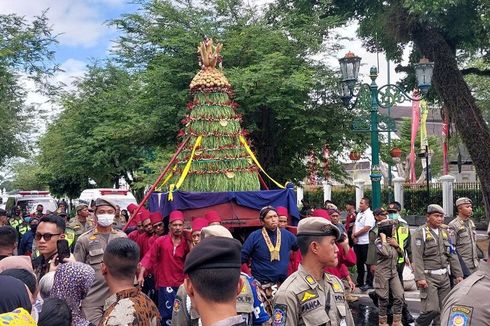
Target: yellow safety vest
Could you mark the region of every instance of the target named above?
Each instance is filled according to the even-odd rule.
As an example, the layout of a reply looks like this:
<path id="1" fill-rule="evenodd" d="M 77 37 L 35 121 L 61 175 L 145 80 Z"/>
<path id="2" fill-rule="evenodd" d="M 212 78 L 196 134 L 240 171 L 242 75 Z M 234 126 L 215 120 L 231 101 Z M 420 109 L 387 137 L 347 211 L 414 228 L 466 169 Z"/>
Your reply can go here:
<path id="1" fill-rule="evenodd" d="M 407 224 L 399 224 L 396 229 L 396 232 L 395 237 L 399 246 L 401 249 L 403 253 L 403 255 L 398 258 L 398 263 L 404 263 L 405 259 L 405 252 L 404 247 L 405 249 L 405 243 L 408 238 L 410 234 L 410 230 Z"/>
<path id="2" fill-rule="evenodd" d="M 28 225 L 24 225 L 19 223 L 18 230 L 21 235 L 23 235 L 28 231 L 30 230 L 30 226 Z"/>

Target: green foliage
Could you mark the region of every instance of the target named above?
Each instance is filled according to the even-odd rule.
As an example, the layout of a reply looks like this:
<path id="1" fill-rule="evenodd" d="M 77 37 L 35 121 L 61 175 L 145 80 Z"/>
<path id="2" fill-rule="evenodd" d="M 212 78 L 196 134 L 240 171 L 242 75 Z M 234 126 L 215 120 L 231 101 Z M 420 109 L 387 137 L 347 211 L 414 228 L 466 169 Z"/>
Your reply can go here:
<path id="1" fill-rule="evenodd" d="M 102 66 L 96 64 L 90 67 L 85 76 L 79 83 L 75 92 L 65 94 L 62 98 L 64 110 L 56 122 L 50 125 L 47 132 L 40 141 L 41 154 L 40 160 L 46 179 L 61 192 L 65 189 L 83 189 L 90 178 L 95 181 L 99 187 L 111 186 L 121 177 L 125 177 L 140 166 L 146 153 L 144 147 L 148 139 L 147 135 L 156 121 L 139 113 L 141 103 L 136 100 L 140 91 L 140 81 L 125 71 L 113 65 L 109 64 Z M 70 190 L 74 195 L 78 190 Z M 65 180 L 67 184 L 63 186 Z"/>
<path id="2" fill-rule="evenodd" d="M 78 190 L 90 178 L 100 186 L 109 186 L 122 176 L 134 188 L 142 188 L 153 181 L 167 162 L 178 141 L 176 136 L 180 128 L 179 123 L 185 116 L 185 106 L 189 99 L 189 83 L 199 68 L 196 55 L 196 46 L 206 35 L 225 45 L 222 52 L 224 72 L 235 91 L 235 100 L 239 105 L 237 111 L 243 118 L 241 126 L 248 131 L 252 148 L 265 170 L 279 182 L 302 180 L 306 174 L 304 157 L 313 151 L 319 158 L 325 144 L 332 154 L 329 164 L 331 174 L 341 179 L 344 173 L 334 154 L 350 144 L 365 141 L 365 135 L 353 134 L 348 127 L 353 115 L 343 108 L 334 94 L 337 80 L 334 72 L 322 63 L 311 58 L 323 48 L 323 36 L 312 35 L 309 25 L 314 24 L 317 31 L 337 24 L 339 20 L 322 17 L 310 10 L 304 4 L 302 14 L 290 20 L 273 7 L 264 14 L 238 0 L 216 0 L 204 3 L 161 1 L 143 1 L 138 12 L 124 15 L 111 23 L 122 32 L 110 62 L 93 64 L 74 90 L 62 97 L 63 112 L 40 142 L 41 152 L 40 161 L 46 178 L 62 192 L 63 180 L 74 181 Z M 202 146 L 214 148 L 230 143 L 218 137 L 206 137 Z M 202 106 L 201 114 L 220 116 L 224 114 L 220 107 Z M 199 122 L 194 126 L 204 132 L 218 131 L 218 125 Z M 222 154 L 237 155 L 236 149 Z M 229 127 L 238 128 L 239 124 L 231 123 Z M 206 183 L 217 182 L 210 178 Z"/>
<path id="3" fill-rule="evenodd" d="M 50 29 L 47 19 L 44 15 L 37 17 L 30 23 L 23 17 L 12 15 L 0 15 L 0 73 L 0 166 L 4 164 L 7 158 L 19 156 L 25 156 L 25 146 L 28 140 L 29 123 L 28 116 L 33 113 L 31 108 L 27 107 L 24 102 L 26 95 L 25 84 L 20 79 L 23 72 L 28 78 L 34 80 L 41 90 L 48 91 L 52 90 L 46 79 L 57 69 L 51 62 L 53 58 L 52 46 L 56 41 L 50 33 Z"/>
<path id="4" fill-rule="evenodd" d="M 23 190 L 45 190 L 48 188 L 46 183 L 41 179 L 41 168 L 36 161 L 25 161 L 27 162 L 18 163 L 13 166 L 14 179 L 12 185 L 14 189 Z"/>

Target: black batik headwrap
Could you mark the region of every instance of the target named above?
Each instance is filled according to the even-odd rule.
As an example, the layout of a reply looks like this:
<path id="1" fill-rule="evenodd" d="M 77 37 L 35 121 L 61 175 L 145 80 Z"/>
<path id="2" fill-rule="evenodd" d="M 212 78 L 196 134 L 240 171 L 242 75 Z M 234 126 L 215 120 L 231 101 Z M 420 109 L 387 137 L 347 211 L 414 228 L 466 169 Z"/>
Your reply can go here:
<path id="1" fill-rule="evenodd" d="M 276 209 L 272 206 L 264 206 L 260 211 L 259 216 L 260 220 L 263 220 L 270 211 L 275 211 L 276 213 Z"/>

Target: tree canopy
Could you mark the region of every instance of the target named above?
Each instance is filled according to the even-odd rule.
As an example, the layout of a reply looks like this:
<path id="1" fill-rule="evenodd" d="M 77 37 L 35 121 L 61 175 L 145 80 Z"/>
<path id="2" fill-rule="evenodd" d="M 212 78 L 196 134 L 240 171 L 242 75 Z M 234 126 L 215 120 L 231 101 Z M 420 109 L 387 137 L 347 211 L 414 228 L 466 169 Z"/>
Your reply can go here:
<path id="1" fill-rule="evenodd" d="M 312 55 L 322 51 L 322 38 L 312 38 L 306 27 L 305 17 L 302 18 L 304 27 L 293 29 L 284 21 L 278 22 L 239 1 L 208 1 L 204 6 L 193 2 L 147 1 L 138 12 L 124 15 L 112 23 L 122 31 L 117 49 L 110 61 L 92 65 L 73 91 L 62 96 L 63 113 L 50 127 L 40 143 L 42 151 L 40 162 L 49 178 L 55 180 L 69 177 L 73 180 L 93 180 L 100 186 L 112 185 L 121 176 L 136 188 L 153 179 L 165 165 L 155 165 L 175 150 L 181 121 L 185 114 L 185 105 L 190 98 L 189 83 L 199 69 L 196 52 L 197 44 L 207 35 L 224 44 L 222 53 L 224 73 L 235 90 L 235 100 L 240 106 L 236 109 L 243 117 L 242 125 L 249 133 L 253 148 L 266 171 L 281 182 L 301 180 L 306 174 L 304 157 L 313 151 L 320 155 L 326 144 L 332 153 L 343 150 L 346 145 L 364 140 L 364 136 L 350 132 L 351 113 L 343 108 L 335 95 L 336 83 L 335 72 L 319 61 L 312 59 Z M 333 174 L 340 178 L 344 175 L 336 159 L 332 157 L 330 166 Z M 319 19 L 325 29 L 330 22 Z"/>
<path id="2" fill-rule="evenodd" d="M 33 113 L 33 108 L 26 105 L 25 101 L 26 93 L 25 85 L 22 81 L 23 78 L 29 78 L 35 81 L 40 90 L 47 91 L 51 90 L 48 77 L 52 75 L 57 68 L 53 61 L 53 54 L 52 45 L 56 42 L 44 14 L 29 22 L 23 17 L 12 14 L 10 15 L 0 15 L 0 144 L 0 165 L 4 164 L 6 159 L 19 156 L 25 156 L 25 146 L 27 142 L 27 134 L 29 130 L 29 115 Z"/>

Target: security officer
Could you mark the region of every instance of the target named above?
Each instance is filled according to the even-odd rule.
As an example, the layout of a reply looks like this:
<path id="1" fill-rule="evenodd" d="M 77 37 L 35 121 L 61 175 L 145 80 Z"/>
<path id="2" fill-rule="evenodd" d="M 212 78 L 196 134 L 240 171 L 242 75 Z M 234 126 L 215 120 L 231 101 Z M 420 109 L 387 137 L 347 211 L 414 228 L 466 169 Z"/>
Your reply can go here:
<path id="1" fill-rule="evenodd" d="M 421 315 L 416 319 L 416 324 L 421 326 L 428 325 L 433 321 L 433 325 L 440 326 L 440 313 L 442 309 L 443 301 L 450 291 L 450 285 L 448 264 L 453 277 L 459 282 L 464 278 L 461 269 L 456 253 L 449 242 L 447 229 L 442 226 L 444 215 L 444 211 L 440 205 L 432 204 L 427 207 L 427 223 L 419 227 L 412 236 L 412 256 L 415 279 L 417 286 L 420 290 L 421 308 Z"/>
<path id="2" fill-rule="evenodd" d="M 399 245 L 403 250 L 404 254 L 399 256 L 397 264 L 397 270 L 400 281 L 403 289 L 404 285 L 403 272 L 406 265 L 410 266 L 411 248 L 411 235 L 409 225 L 406 220 L 402 218 L 401 214 L 401 205 L 398 201 L 394 201 L 389 203 L 386 210 L 388 213 L 388 218 L 391 220 L 398 220 L 395 237 Z M 409 312 L 407 303 L 404 299 L 402 314 L 403 324 L 408 325 L 415 321 L 413 317 Z"/>
<path id="3" fill-rule="evenodd" d="M 236 299 L 236 312 L 242 316 L 247 325 L 267 325 L 271 317 L 266 312 L 263 303 L 259 300 L 253 278 L 242 272 L 240 276 L 243 283 L 243 287 Z M 180 285 L 174 303 L 172 315 L 172 326 L 196 326 L 200 325 L 200 316 L 194 308 L 184 286 Z M 200 240 L 211 237 L 220 237 L 233 238 L 229 230 L 221 225 L 214 225 L 202 228 Z"/>
<path id="4" fill-rule="evenodd" d="M 388 209 L 392 211 L 388 213 L 389 219 L 395 226 L 395 231 L 393 234 L 393 238 L 396 242 L 401 252 L 396 263 L 396 267 L 401 287 L 403 290 L 403 270 L 405 263 L 405 257 L 408 259 L 406 252 L 410 247 L 410 241 L 406 241 L 410 239 L 410 231 L 408 226 L 401 217 L 396 217 L 400 214 L 393 214 L 393 210 L 399 211 L 399 208 L 395 206 L 395 202 L 393 202 L 388 205 Z M 378 237 L 379 233 L 378 225 L 383 221 L 388 221 L 387 216 L 387 211 L 381 208 L 377 208 L 373 213 L 378 224 L 370 230 L 369 235 L 370 245 L 369 243 L 367 263 L 372 269 L 373 276 L 376 272 L 377 264 L 378 260 L 377 249 L 375 242 Z M 414 320 L 409 311 L 406 301 L 403 299 L 402 319 L 404 325 L 410 325 Z M 369 295 L 375 305 L 378 306 L 378 291 L 373 291 L 369 293 Z M 390 294 L 388 307 L 388 311 L 390 310 L 394 300 L 393 296 Z"/>
<path id="5" fill-rule="evenodd" d="M 107 200 L 98 198 L 95 203 L 95 219 L 97 224 L 95 228 L 81 235 L 78 239 L 75 246 L 74 255 L 77 261 L 85 263 L 89 265 L 95 270 L 96 274 L 95 280 L 86 297 L 82 304 L 82 309 L 85 315 L 90 322 L 97 325 L 102 317 L 105 300 L 110 296 L 110 291 L 101 272 L 101 265 L 105 248 L 112 239 L 120 237 L 127 237 L 124 232 L 112 228 L 116 208 L 115 205 Z"/>
<path id="6" fill-rule="evenodd" d="M 472 200 L 466 197 L 462 197 L 457 199 L 455 204 L 459 214 L 449 224 L 449 231 L 452 242 L 455 245 L 464 276 L 464 277 L 468 277 L 469 275 L 477 270 L 479 264 L 478 253 L 476 242 L 476 229 L 474 223 L 470 218 L 472 214 Z"/>
<path id="7" fill-rule="evenodd" d="M 488 325 L 490 318 L 490 300 L 487 299 L 490 288 L 490 261 L 486 262 L 482 262 L 477 270 L 452 290 L 446 298 L 441 315 L 441 323 L 444 325 L 460 325 L 473 326 Z"/>
<path id="8" fill-rule="evenodd" d="M 90 214 L 89 210 L 88 205 L 84 204 L 81 204 L 76 206 L 76 216 L 71 219 L 69 224 L 67 225 L 75 231 L 76 238 L 77 238 L 82 234 L 89 230 L 90 228 L 89 222 L 87 220 Z"/>
<path id="9" fill-rule="evenodd" d="M 374 275 L 375 285 L 375 291 L 379 299 L 379 326 L 388 326 L 387 319 L 387 311 L 390 294 L 393 298 L 393 326 L 402 326 L 401 320 L 403 303 L 403 291 L 396 267 L 399 256 L 403 256 L 403 251 L 394 237 L 398 221 L 386 219 L 378 223 L 378 236 L 374 242 L 377 257 L 376 268 Z"/>
<path id="10" fill-rule="evenodd" d="M 336 243 L 340 236 L 340 231 L 326 219 L 319 217 L 308 217 L 299 222 L 297 231 L 298 243 L 303 259 L 299 266 L 298 271 L 290 275 L 280 287 L 274 298 L 273 325 L 293 325 L 297 326 L 310 325 L 354 325 L 353 317 L 344 296 L 344 290 L 341 280 L 324 272 L 324 267 L 334 267 L 338 263 L 337 254 L 338 249 Z"/>

